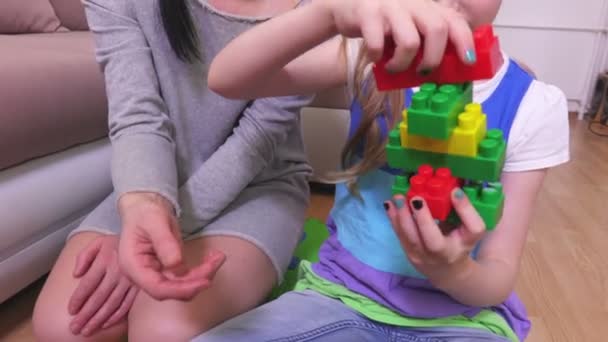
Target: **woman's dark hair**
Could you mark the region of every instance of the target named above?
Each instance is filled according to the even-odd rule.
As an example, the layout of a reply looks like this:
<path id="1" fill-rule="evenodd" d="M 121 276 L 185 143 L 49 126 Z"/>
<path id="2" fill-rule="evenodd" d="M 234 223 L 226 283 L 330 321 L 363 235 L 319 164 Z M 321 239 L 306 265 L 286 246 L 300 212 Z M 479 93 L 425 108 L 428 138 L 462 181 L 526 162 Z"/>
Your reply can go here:
<path id="1" fill-rule="evenodd" d="M 200 53 L 198 45 L 198 35 L 186 0 L 159 0 L 160 13 L 165 31 L 171 46 L 178 58 L 185 62 L 193 62 L 200 59 Z"/>

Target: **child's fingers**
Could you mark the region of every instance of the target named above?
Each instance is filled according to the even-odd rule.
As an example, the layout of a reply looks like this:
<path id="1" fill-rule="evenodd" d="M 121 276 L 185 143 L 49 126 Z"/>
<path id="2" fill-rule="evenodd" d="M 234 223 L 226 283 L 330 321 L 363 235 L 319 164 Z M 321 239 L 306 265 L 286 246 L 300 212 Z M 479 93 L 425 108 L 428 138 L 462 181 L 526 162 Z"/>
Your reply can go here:
<path id="1" fill-rule="evenodd" d="M 448 39 L 449 28 L 444 17 L 437 12 L 433 7 L 439 7 L 431 3 L 427 3 L 419 2 L 417 7 L 413 8 L 414 14 L 414 20 L 419 30 L 424 37 L 424 44 L 423 57 L 420 63 L 419 70 L 429 70 L 438 66 L 443 58 Z"/>
<path id="2" fill-rule="evenodd" d="M 423 243 L 427 250 L 432 253 L 438 253 L 442 251 L 445 245 L 445 239 L 432 216 L 429 209 L 424 200 L 420 197 L 414 197 L 410 203 L 414 219 Z"/>
<path id="3" fill-rule="evenodd" d="M 386 15 L 391 28 L 391 32 L 395 45 L 394 55 L 386 65 L 387 70 L 397 72 L 404 70 L 410 65 L 416 54 L 420 46 L 420 37 L 416 27 L 411 17 L 403 15 L 402 9 L 393 2 L 391 2 Z"/>
<path id="4" fill-rule="evenodd" d="M 452 192 L 452 202 L 455 210 L 463 224 L 462 234 L 464 242 L 475 243 L 485 231 L 485 223 L 468 199 L 464 192 L 459 187 Z"/>
<path id="5" fill-rule="evenodd" d="M 407 251 L 413 247 L 411 242 L 401 227 L 401 224 L 399 219 L 398 214 L 397 204 L 402 205 L 400 204 L 405 202 L 400 198 L 404 197 L 400 195 L 398 200 L 396 196 L 392 201 L 388 200 L 383 203 L 384 208 L 391 223 L 391 225 L 401 243 L 402 247 Z"/>
<path id="6" fill-rule="evenodd" d="M 401 194 L 394 197 L 392 202 L 386 202 L 390 203 L 388 211 L 394 229 L 400 240 L 405 246 L 407 250 L 411 252 L 421 250 L 421 240 L 417 228 L 405 199 Z"/>
<path id="7" fill-rule="evenodd" d="M 384 33 L 384 19 L 382 14 L 378 7 L 370 7 L 370 12 L 361 19 L 360 27 L 362 36 L 366 44 L 367 55 L 372 62 L 378 61 L 381 57 L 383 52 L 385 36 Z"/>
<path id="8" fill-rule="evenodd" d="M 475 48 L 472 30 L 465 18 L 451 9 L 447 8 L 443 8 L 447 22 L 449 34 L 449 39 L 455 47 L 462 61 L 468 64 L 472 64 L 476 62 Z"/>

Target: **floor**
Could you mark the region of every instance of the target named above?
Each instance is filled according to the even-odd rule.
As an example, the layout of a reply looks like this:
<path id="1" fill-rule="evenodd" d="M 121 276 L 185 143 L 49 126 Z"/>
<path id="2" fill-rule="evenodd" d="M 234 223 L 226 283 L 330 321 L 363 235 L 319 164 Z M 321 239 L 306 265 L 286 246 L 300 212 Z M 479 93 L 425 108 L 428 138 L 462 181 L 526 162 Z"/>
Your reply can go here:
<path id="1" fill-rule="evenodd" d="M 595 136 L 588 132 L 585 123 L 572 120 L 572 161 L 550 172 L 539 198 L 517 288 L 518 292 L 526 304 L 533 323 L 533 330 L 528 341 L 537 342 L 561 341 L 570 342 L 605 342 L 608 335 L 608 139 Z M 34 300 L 41 286 L 41 280 L 0 306 L 0 342 L 33 341 L 31 330 L 31 314 Z M 333 203 L 330 195 L 314 194 L 309 212 L 310 216 L 324 219 Z"/>

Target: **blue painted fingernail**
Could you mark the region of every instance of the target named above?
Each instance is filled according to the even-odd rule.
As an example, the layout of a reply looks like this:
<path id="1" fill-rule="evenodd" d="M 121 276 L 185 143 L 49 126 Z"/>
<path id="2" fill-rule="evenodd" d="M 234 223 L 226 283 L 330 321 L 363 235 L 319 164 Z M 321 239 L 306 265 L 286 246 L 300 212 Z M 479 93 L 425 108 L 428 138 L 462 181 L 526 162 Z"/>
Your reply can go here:
<path id="1" fill-rule="evenodd" d="M 465 195 L 465 194 L 460 188 L 455 191 L 455 197 L 458 199 L 462 199 Z"/>
<path id="2" fill-rule="evenodd" d="M 470 63 L 475 63 L 476 61 L 476 54 L 474 49 L 468 49 L 466 52 L 466 60 Z"/>
<path id="3" fill-rule="evenodd" d="M 395 199 L 394 202 L 395 206 L 399 209 L 403 208 L 404 204 L 404 203 L 403 199 Z"/>
<path id="4" fill-rule="evenodd" d="M 440 220 L 438 219 L 436 219 L 434 220 L 437 225 L 441 224 L 440 223 Z"/>

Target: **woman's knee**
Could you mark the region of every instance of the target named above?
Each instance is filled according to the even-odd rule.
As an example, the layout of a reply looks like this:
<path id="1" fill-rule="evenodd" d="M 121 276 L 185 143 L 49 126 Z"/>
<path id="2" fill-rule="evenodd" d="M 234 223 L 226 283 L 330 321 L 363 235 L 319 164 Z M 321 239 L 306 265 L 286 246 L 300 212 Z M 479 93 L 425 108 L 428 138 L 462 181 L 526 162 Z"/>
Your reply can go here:
<path id="1" fill-rule="evenodd" d="M 59 257 L 47 279 L 35 305 L 32 319 L 34 333 L 38 341 L 114 341 L 119 339 L 121 334 L 126 333 L 126 323 L 105 330 L 89 338 L 79 335 L 74 335 L 70 330 L 70 324 L 73 318 L 68 311 L 68 305 L 69 299 L 77 285 L 77 281 L 73 276 L 73 268 L 78 254 L 88 243 L 101 235 L 96 233 L 84 232 L 75 235 L 69 240 Z"/>
<path id="2" fill-rule="evenodd" d="M 49 301 L 44 298 L 39 298 L 34 309 L 32 320 L 33 330 L 36 340 L 43 342 L 47 341 L 51 342 L 58 341 L 73 342 L 80 341 L 120 341 L 126 331 L 126 321 L 110 328 L 101 330 L 88 337 L 81 335 L 76 335 L 71 332 L 70 328 L 70 324 L 72 317 L 68 314 L 67 310 L 61 310 L 54 305 L 49 305 Z"/>

